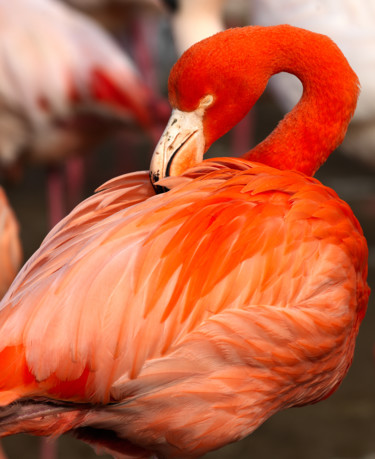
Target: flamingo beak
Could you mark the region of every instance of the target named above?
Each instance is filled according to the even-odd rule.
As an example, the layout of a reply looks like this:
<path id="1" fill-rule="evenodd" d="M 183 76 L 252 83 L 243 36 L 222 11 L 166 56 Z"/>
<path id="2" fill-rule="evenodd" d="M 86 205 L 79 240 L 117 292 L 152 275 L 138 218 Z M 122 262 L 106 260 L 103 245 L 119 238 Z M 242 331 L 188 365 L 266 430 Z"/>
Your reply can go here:
<path id="1" fill-rule="evenodd" d="M 189 168 L 202 161 L 205 150 L 205 141 L 203 131 L 203 112 L 199 107 L 196 111 L 184 112 L 177 109 L 173 109 L 170 119 L 154 151 L 150 166 L 150 175 L 151 181 L 156 191 L 166 191 L 163 188 L 155 184 L 164 177 L 180 175 Z"/>

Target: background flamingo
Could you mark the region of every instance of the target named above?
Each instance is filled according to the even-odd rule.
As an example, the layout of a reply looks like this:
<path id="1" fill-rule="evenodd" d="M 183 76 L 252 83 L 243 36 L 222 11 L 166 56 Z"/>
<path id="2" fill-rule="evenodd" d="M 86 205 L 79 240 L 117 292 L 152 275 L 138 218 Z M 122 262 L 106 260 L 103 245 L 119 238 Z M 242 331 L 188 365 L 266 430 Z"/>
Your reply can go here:
<path id="1" fill-rule="evenodd" d="M 333 393 L 351 364 L 355 338 L 367 305 L 366 264 L 367 247 L 358 223 L 347 205 L 317 181 L 291 169 L 312 174 L 342 139 L 355 107 L 358 81 L 339 51 L 326 38 L 288 27 L 229 30 L 192 48 L 175 66 L 170 79 L 170 99 L 175 111 L 151 162 L 154 182 L 168 172 L 184 175 L 161 180 L 156 184 L 172 191 L 155 196 L 146 172 L 121 176 L 102 186 L 101 191 L 81 204 L 49 234 L 39 251 L 28 262 L 1 304 L 2 376 L 2 429 L 7 435 L 24 429 L 48 435 L 74 429 L 79 437 L 133 457 L 146 457 L 151 450 L 168 457 L 196 455 L 248 434 L 273 413 L 287 407 L 315 402 Z M 205 150 L 249 110 L 263 90 L 270 75 L 283 69 L 297 73 L 309 90 L 301 102 L 270 137 L 246 156 L 263 161 L 264 165 L 241 159 L 225 159 L 202 163 L 185 173 L 186 167 L 199 162 Z M 222 85 L 223 76 L 232 77 L 236 68 L 238 81 Z M 325 74 L 319 70 L 324 61 L 333 64 Z M 18 399 L 17 410 L 6 405 Z M 190 119 L 189 130 L 183 128 L 186 116 Z M 47 342 L 51 358 L 45 354 L 43 344 Z M 5 370 L 13 362 L 12 372 Z"/>
<path id="2" fill-rule="evenodd" d="M 159 92 L 159 84 L 155 62 L 155 49 L 157 41 L 157 29 L 160 19 L 165 13 L 165 8 L 161 0 L 60 0 L 72 5 L 93 18 L 109 31 L 123 47 L 130 51 L 141 73 L 143 78 L 152 89 Z"/>
<path id="3" fill-rule="evenodd" d="M 375 80 L 373 76 L 375 72 L 375 3 L 371 0 L 311 0 L 307 1 L 283 0 L 253 0 L 251 3 L 252 23 L 261 25 L 288 24 L 304 28 L 328 35 L 338 44 L 358 75 L 361 85 L 361 91 L 356 112 L 341 148 L 346 153 L 361 159 L 366 163 L 375 168 Z M 297 79 L 286 74 L 278 76 L 271 80 L 270 86 L 282 108 L 286 112 L 290 110 L 298 100 L 302 92 L 302 88 Z"/>
<path id="4" fill-rule="evenodd" d="M 0 186 L 0 297 L 3 297 L 18 271 L 20 267 L 22 259 L 22 251 L 19 236 L 19 227 L 14 213 L 9 204 L 4 191 Z"/>
<path id="5" fill-rule="evenodd" d="M 167 4 L 174 5 L 172 19 L 172 29 L 178 54 L 180 55 L 187 49 L 195 43 L 220 31 L 224 30 L 223 11 L 225 0 L 210 0 L 203 2 L 196 0 L 177 0 L 173 2 L 164 2 Z"/>
<path id="6" fill-rule="evenodd" d="M 126 56 L 97 25 L 82 15 L 61 4 L 48 0 L 17 0 L 10 2 L 0 2 L 0 12 L 3 19 L 0 53 L 2 67 L 0 85 L 0 167 L 8 171 L 19 167 L 19 162 L 26 159 L 36 162 L 53 164 L 89 149 L 110 132 L 128 123 L 151 127 L 152 112 L 156 99 L 141 80 L 131 62 Z M 56 195 L 56 181 L 52 181 L 51 196 Z M 51 206 L 54 210 L 57 205 L 56 201 Z M 75 186 L 70 182 L 68 188 Z"/>

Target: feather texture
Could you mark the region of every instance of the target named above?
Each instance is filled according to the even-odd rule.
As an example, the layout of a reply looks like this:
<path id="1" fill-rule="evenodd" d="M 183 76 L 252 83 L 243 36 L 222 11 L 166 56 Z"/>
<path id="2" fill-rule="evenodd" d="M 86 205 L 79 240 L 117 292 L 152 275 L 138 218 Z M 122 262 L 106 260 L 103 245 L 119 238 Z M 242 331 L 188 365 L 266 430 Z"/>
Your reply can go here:
<path id="1" fill-rule="evenodd" d="M 231 159 L 204 163 L 174 182 L 171 192 L 154 196 L 147 173 L 125 175 L 105 184 L 98 193 L 81 204 L 53 230 L 16 279 L 12 289 L 2 302 L 0 340 L 2 364 L 17 356 L 9 351 L 11 346 L 25 356 L 19 372 L 29 376 L 11 397 L 46 396 L 79 402 L 99 403 L 120 402 L 113 410 L 127 419 L 126 426 L 117 426 L 116 418 L 105 409 L 99 410 L 105 426 L 132 440 L 135 429 L 132 417 L 142 416 L 141 444 L 147 444 L 152 427 L 168 417 L 171 430 L 181 433 L 188 429 L 191 448 L 198 450 L 186 410 L 202 409 L 202 403 L 218 412 L 204 427 L 227 443 L 226 424 L 247 397 L 246 410 L 235 428 L 236 436 L 242 436 L 278 409 L 323 398 L 333 390 L 347 371 L 359 325 L 358 315 L 363 318 L 368 291 L 364 281 L 366 246 L 358 223 L 347 205 L 332 191 L 315 180 L 296 173 Z M 179 394 L 182 402 L 177 409 L 168 404 L 173 391 Z M 14 382 L 2 376 L 1 390 L 12 390 Z M 270 407 L 259 416 L 254 415 L 265 402 Z M 48 341 L 48 355 L 43 345 Z"/>

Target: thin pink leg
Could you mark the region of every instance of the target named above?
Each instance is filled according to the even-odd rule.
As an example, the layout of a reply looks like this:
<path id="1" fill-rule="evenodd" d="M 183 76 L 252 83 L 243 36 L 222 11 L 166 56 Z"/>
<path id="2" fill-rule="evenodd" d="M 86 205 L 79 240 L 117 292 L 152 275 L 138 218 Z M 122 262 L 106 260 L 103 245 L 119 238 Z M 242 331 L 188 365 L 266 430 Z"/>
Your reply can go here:
<path id="1" fill-rule="evenodd" d="M 57 440 L 55 439 L 47 438 L 43 438 L 41 439 L 40 450 L 40 459 L 56 459 L 58 456 L 58 449 Z"/>
<path id="2" fill-rule="evenodd" d="M 250 150 L 253 144 L 253 117 L 251 113 L 250 113 L 244 117 L 232 130 L 232 148 L 233 156 L 237 157 L 241 157 L 245 153 Z"/>
<path id="3" fill-rule="evenodd" d="M 150 101 L 150 109 L 153 113 L 154 123 L 149 132 L 153 144 L 156 145 L 168 121 L 171 110 L 168 102 L 159 96 L 160 91 L 157 68 L 155 60 L 155 37 L 157 34 L 157 23 L 153 17 L 140 17 L 133 21 L 131 31 L 131 46 L 134 59 L 146 83 L 152 91 L 154 95 L 154 99 Z"/>
<path id="4" fill-rule="evenodd" d="M 151 18 L 138 18 L 132 22 L 132 45 L 134 56 L 137 66 L 140 70 L 142 75 L 149 87 L 156 92 L 158 92 L 158 85 L 156 69 L 150 45 L 152 41 L 152 37 L 156 36 L 156 22 Z"/>
<path id="5" fill-rule="evenodd" d="M 85 159 L 82 155 L 69 158 L 65 166 L 67 189 L 67 197 L 68 209 L 69 211 L 77 205 L 83 198 L 85 170 Z"/>
<path id="6" fill-rule="evenodd" d="M 127 131 L 118 132 L 114 139 L 115 162 L 114 166 L 115 170 L 115 175 L 119 175 L 134 171 L 140 168 L 138 162 L 140 159 L 131 154 L 132 151 L 136 151 L 139 145 L 139 138 L 137 134 L 128 130 Z"/>
<path id="7" fill-rule="evenodd" d="M 48 218 L 49 228 L 53 228 L 65 215 L 64 194 L 64 186 L 62 174 L 61 170 L 59 166 L 50 166 L 47 171 L 47 189 L 48 211 Z"/>
<path id="8" fill-rule="evenodd" d="M 5 453 L 1 443 L 0 444 L 0 459 L 7 459 L 7 457 Z"/>

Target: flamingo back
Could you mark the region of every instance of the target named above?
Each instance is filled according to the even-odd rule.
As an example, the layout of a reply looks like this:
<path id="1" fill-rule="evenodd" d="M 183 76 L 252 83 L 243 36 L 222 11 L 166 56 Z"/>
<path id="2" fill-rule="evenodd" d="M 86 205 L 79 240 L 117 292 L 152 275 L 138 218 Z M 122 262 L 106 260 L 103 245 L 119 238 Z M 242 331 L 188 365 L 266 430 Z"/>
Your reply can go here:
<path id="1" fill-rule="evenodd" d="M 81 204 L 48 235 L 41 247 L 25 266 L 1 304 L 0 355 L 2 368 L 8 368 L 13 360 L 18 362 L 17 370 L 12 367 L 12 377 L 3 372 L 1 376 L 2 405 L 18 398 L 42 397 L 86 403 L 85 414 L 70 417 L 66 430 L 92 426 L 115 431 L 119 437 L 161 451 L 172 458 L 179 447 L 195 455 L 247 435 L 274 412 L 287 407 L 314 402 L 326 397 L 336 389 L 350 366 L 359 325 L 364 315 L 369 291 L 366 282 L 367 246 L 359 225 L 348 206 L 332 191 L 313 179 L 297 172 L 281 171 L 241 160 L 223 159 L 204 163 L 180 177 L 164 179 L 171 191 L 155 196 L 145 173 L 120 177 L 102 187 L 98 193 Z M 165 432 L 174 432 L 174 443 L 167 438 Z M 181 401 L 177 405 L 169 402 L 176 396 Z M 41 422 L 39 434 L 45 431 Z"/>

